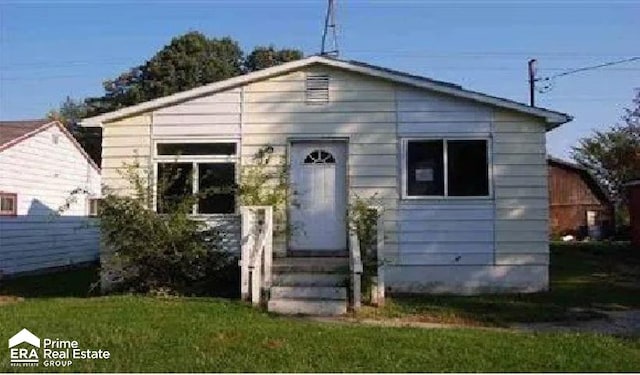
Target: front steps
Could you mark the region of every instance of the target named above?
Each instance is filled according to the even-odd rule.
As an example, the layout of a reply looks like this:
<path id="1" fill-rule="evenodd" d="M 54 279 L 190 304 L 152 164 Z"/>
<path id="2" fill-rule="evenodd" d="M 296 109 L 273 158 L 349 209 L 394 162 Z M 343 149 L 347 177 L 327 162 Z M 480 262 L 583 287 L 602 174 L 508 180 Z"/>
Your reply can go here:
<path id="1" fill-rule="evenodd" d="M 273 264 L 273 276 L 268 305 L 268 311 L 284 314 L 327 315 L 339 315 L 347 313 L 347 284 L 349 275 L 348 258 L 344 257 L 288 257 L 284 258 L 275 258 Z"/>

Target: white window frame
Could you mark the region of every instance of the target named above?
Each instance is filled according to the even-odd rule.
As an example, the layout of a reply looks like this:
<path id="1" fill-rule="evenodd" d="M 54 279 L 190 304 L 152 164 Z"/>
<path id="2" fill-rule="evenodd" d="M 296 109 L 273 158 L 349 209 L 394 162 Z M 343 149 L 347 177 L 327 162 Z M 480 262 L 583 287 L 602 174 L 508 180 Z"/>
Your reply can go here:
<path id="1" fill-rule="evenodd" d="M 0 197 L 3 198 L 8 198 L 13 200 L 13 210 L 10 211 L 6 210 L 1 210 L 1 206 L 0 209 L 0 216 L 7 217 L 15 217 L 17 216 L 18 208 L 18 194 L 4 191 L 0 191 Z"/>
<path id="2" fill-rule="evenodd" d="M 492 146 L 492 139 L 488 136 L 462 136 L 441 136 L 419 137 L 409 137 L 401 139 L 401 156 L 400 160 L 401 180 L 401 196 L 403 200 L 464 200 L 493 199 L 493 169 Z M 475 141 L 486 141 L 487 163 L 488 195 L 476 196 L 452 196 L 448 195 L 448 141 Z M 408 174 L 407 165 L 408 157 L 407 153 L 408 149 L 408 143 L 412 141 L 443 141 L 444 195 L 409 195 L 407 190 L 408 188 Z"/>
<path id="3" fill-rule="evenodd" d="M 87 197 L 87 216 L 90 217 L 97 217 L 98 215 L 99 203 L 100 205 L 101 198 L 88 196 L 90 197 Z M 96 207 L 95 205 L 96 211 L 92 213 L 92 202 L 95 202 Z"/>
<path id="4" fill-rule="evenodd" d="M 192 163 L 193 171 L 192 190 L 192 194 L 197 194 L 199 182 L 198 168 L 198 164 L 213 163 L 230 164 L 234 164 L 235 176 L 235 183 L 238 183 L 239 179 L 241 154 L 240 145 L 240 141 L 236 139 L 221 138 L 209 139 L 200 138 L 194 139 L 188 139 L 173 138 L 169 139 L 157 139 L 153 141 L 153 164 L 153 209 L 157 210 L 158 195 L 157 197 L 158 169 L 158 163 Z M 191 143 L 201 143 L 205 144 L 216 143 L 231 143 L 235 144 L 236 153 L 233 155 L 158 155 L 158 144 L 168 144 L 170 143 L 176 144 Z M 236 196 L 236 206 L 233 213 L 222 213 L 208 214 L 198 213 L 198 202 L 194 203 L 191 212 L 192 217 L 223 217 L 234 216 L 238 214 L 238 201 Z"/>

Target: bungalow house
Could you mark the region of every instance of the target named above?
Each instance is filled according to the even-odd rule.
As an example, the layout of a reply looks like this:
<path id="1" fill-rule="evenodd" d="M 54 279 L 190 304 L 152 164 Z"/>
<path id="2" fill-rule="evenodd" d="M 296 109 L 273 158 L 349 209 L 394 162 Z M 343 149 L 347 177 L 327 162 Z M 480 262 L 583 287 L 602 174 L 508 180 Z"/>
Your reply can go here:
<path id="1" fill-rule="evenodd" d="M 0 121 L 0 277 L 14 276 L 18 274 L 98 260 L 99 250 L 99 231 L 88 224 L 89 218 L 96 208 L 96 198 L 100 193 L 100 170 L 63 125 L 56 121 L 46 120 L 26 121 Z M 79 194 L 73 203 L 69 199 L 70 195 L 77 188 L 89 194 Z M 67 202 L 71 203 L 68 209 L 58 211 Z"/>
<path id="2" fill-rule="evenodd" d="M 288 225 L 261 219 L 263 237 L 249 234 L 253 209 L 240 207 L 236 196 L 222 193 L 193 207 L 194 217 L 228 228 L 236 237 L 229 247 L 241 255 L 243 295 L 255 301 L 266 295 L 270 311 L 340 313 L 346 309 L 345 278 L 337 270 L 348 268 L 351 275 L 351 291 L 358 289 L 361 250 L 346 226 L 348 204 L 356 197 L 375 197 L 381 216 L 377 226 L 378 293 L 417 293 L 535 292 L 548 288 L 548 199 L 545 133 L 571 120 L 571 116 L 464 89 L 457 85 L 358 62 L 319 56 L 313 56 L 164 97 L 83 120 L 83 126 L 103 127 L 102 182 L 127 194 L 127 184 L 116 172 L 123 164 L 137 162 L 153 176 L 161 175 L 175 161 L 193 178 L 193 191 L 238 178 L 241 167 L 254 163 L 252 156 L 266 146 L 288 161 L 290 191 L 295 195 L 284 220 L 300 229 L 271 238 L 273 225 Z M 209 174 L 217 175 L 217 179 L 198 177 Z M 355 292 L 350 300 L 357 305 Z"/>
<path id="3" fill-rule="evenodd" d="M 579 239 L 587 237 L 594 239 L 600 239 L 613 233 L 614 225 L 614 205 L 607 192 L 595 179 L 588 170 L 576 164 L 556 158 L 548 157 L 549 181 L 550 217 L 550 231 L 553 236 L 571 235 Z"/>

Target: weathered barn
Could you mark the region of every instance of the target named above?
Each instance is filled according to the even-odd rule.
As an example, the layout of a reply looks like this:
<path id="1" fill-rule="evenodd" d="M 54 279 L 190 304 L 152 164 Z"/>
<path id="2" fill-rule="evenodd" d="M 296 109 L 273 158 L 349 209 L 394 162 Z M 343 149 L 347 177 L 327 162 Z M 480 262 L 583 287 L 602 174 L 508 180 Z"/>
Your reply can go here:
<path id="1" fill-rule="evenodd" d="M 580 239 L 587 237 L 598 239 L 610 236 L 614 227 L 614 206 L 606 191 L 602 188 L 591 174 L 583 167 L 560 159 L 548 157 L 549 181 L 550 231 L 553 236 L 570 235 Z"/>
<path id="2" fill-rule="evenodd" d="M 44 120 L 27 121 L 0 121 L 0 277 L 97 260 L 99 249 L 99 231 L 88 224 L 91 208 L 95 210 L 97 200 L 91 200 L 100 194 L 100 171 L 69 132 L 58 121 Z M 60 208 L 68 202 L 71 194 L 76 188 L 90 193 L 78 195 L 68 208 L 59 212 Z"/>

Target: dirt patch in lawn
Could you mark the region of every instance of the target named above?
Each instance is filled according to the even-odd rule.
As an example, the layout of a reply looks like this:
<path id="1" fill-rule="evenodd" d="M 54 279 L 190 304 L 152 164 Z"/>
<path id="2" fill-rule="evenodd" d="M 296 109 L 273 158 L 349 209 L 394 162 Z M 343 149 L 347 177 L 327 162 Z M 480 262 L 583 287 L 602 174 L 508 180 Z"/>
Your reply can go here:
<path id="1" fill-rule="evenodd" d="M 456 322 L 429 321 L 423 317 L 383 318 L 372 319 L 368 318 L 356 318 L 348 316 L 334 317 L 309 317 L 308 319 L 319 322 L 349 324 L 360 324 L 387 327 L 403 327 L 427 329 L 468 328 L 503 331 L 508 330 L 531 332 L 574 332 L 607 334 L 625 336 L 640 336 L 640 309 L 636 310 L 614 311 L 597 310 L 575 311 L 576 316 L 597 316 L 602 317 L 597 319 L 579 319 L 562 320 L 550 322 L 518 323 L 503 327 L 488 326 L 460 321 Z"/>
<path id="2" fill-rule="evenodd" d="M 522 323 L 512 325 L 513 328 L 524 331 L 545 332 L 586 332 L 630 336 L 640 336 L 640 310 L 612 311 L 608 311 L 598 310 L 597 312 L 605 316 L 603 319 L 587 320 L 577 320 L 552 322 Z"/>
<path id="3" fill-rule="evenodd" d="M 21 302 L 25 299 L 21 297 L 12 296 L 0 295 L 0 306 L 16 303 Z"/>
<path id="4" fill-rule="evenodd" d="M 357 324 L 373 326 L 388 327 L 401 327 L 410 328 L 433 329 L 458 328 L 471 328 L 493 330 L 505 330 L 505 328 L 491 327 L 474 324 L 454 323 L 448 323 L 432 321 L 422 321 L 418 319 L 398 318 L 373 319 L 363 318 L 355 318 L 347 316 L 333 317 L 314 316 L 306 318 L 317 322 L 340 324 Z"/>

